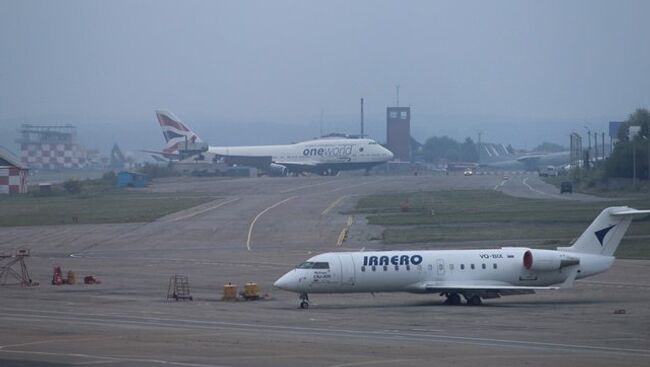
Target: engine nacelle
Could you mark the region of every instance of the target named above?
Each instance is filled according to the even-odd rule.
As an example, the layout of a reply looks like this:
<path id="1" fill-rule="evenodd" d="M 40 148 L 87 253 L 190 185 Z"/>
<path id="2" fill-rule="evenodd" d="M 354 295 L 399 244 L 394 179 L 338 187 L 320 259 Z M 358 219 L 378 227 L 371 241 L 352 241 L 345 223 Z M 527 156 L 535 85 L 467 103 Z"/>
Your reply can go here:
<path id="1" fill-rule="evenodd" d="M 580 263 L 579 259 L 556 251 L 544 250 L 525 250 L 523 257 L 523 264 L 526 269 L 538 271 L 554 271 L 568 266 L 577 265 Z"/>
<path id="2" fill-rule="evenodd" d="M 288 170 L 286 166 L 279 164 L 271 163 L 269 166 L 269 174 L 272 176 L 287 176 L 288 174 Z"/>

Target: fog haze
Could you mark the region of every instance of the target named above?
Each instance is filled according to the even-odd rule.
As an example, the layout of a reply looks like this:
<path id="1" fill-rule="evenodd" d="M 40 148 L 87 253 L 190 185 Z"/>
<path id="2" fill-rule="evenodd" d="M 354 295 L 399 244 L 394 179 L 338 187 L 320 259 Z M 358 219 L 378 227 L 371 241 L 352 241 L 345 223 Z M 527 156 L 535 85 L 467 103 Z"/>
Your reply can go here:
<path id="1" fill-rule="evenodd" d="M 650 105 L 650 27 L 647 23 L 650 2 L 638 1 L 219 1 L 2 1 L 0 5 L 0 145 L 12 146 L 20 123 L 76 123 L 86 145 L 106 150 L 116 141 L 129 149 L 161 147 L 161 136 L 153 111 L 162 107 L 173 111 L 213 145 L 292 142 L 317 136 L 321 130 L 358 133 L 359 97 L 365 97 L 367 132 L 379 141 L 385 141 L 385 107 L 396 103 L 395 85 L 400 85 L 400 104 L 413 106 L 412 134 L 421 141 L 432 135 L 449 135 L 457 139 L 483 132 L 484 139 L 529 148 L 545 140 L 567 145 L 570 131 L 585 132 L 584 125 L 605 132 L 607 121 L 624 119 L 637 108 Z M 321 109 L 324 113 L 324 124 L 320 124 Z"/>

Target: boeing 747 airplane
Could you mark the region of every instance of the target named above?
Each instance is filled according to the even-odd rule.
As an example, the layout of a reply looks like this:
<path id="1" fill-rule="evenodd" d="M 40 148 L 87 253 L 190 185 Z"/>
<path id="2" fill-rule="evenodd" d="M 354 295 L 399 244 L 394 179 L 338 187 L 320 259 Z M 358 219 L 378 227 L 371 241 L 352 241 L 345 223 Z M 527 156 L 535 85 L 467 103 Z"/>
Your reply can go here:
<path id="1" fill-rule="evenodd" d="M 615 259 L 613 255 L 631 222 L 633 216 L 650 214 L 650 210 L 639 210 L 627 207 L 610 207 L 603 210 L 571 247 L 559 247 L 555 250 L 535 249 L 520 247 L 505 247 L 497 249 L 473 250 L 445 250 L 358 252 L 336 252 L 320 254 L 309 259 L 277 280 L 274 285 L 278 288 L 300 294 L 300 308 L 308 308 L 308 293 L 396 292 L 435 293 L 446 296 L 446 304 L 461 304 L 461 295 L 469 305 L 480 305 L 483 299 L 496 298 L 501 296 L 533 293 L 537 290 L 550 290 L 573 287 L 576 280 L 604 272 L 611 267 Z"/>
<path id="2" fill-rule="evenodd" d="M 334 175 L 342 170 L 350 170 L 369 169 L 392 159 L 394 154 L 373 140 L 364 138 L 355 139 L 345 138 L 323 138 L 293 144 L 257 146 L 227 146 L 221 147 L 209 146 L 206 153 L 222 157 L 268 158 L 271 162 L 269 170 L 278 175 L 285 175 L 289 173 L 310 172 L 322 175 Z M 175 116 L 167 111 L 155 111 L 167 143 L 162 154 L 168 157 L 178 156 L 180 148 L 188 142 L 194 144 L 203 142 L 198 136 Z"/>

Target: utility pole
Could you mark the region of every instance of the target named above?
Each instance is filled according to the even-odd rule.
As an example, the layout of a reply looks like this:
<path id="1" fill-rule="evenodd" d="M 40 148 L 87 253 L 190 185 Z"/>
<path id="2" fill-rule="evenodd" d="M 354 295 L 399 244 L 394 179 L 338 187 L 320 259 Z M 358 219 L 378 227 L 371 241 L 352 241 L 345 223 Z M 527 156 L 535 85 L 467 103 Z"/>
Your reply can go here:
<path id="1" fill-rule="evenodd" d="M 364 100 L 363 96 L 360 100 L 361 116 L 361 128 L 360 130 L 362 139 L 364 136 Z"/>
<path id="2" fill-rule="evenodd" d="M 636 152 L 634 138 L 632 140 L 633 159 L 633 187 L 635 191 L 637 187 L 636 184 Z"/>
<path id="3" fill-rule="evenodd" d="M 321 108 L 320 115 L 320 137 L 324 136 L 323 135 L 323 122 L 324 110 L 325 109 Z"/>
<path id="4" fill-rule="evenodd" d="M 598 136 L 597 132 L 594 131 L 594 159 L 596 163 L 598 160 Z"/>
<path id="5" fill-rule="evenodd" d="M 589 127 L 585 125 L 584 127 L 587 131 L 588 141 L 588 147 L 587 152 L 588 152 L 587 156 L 588 156 L 587 160 L 585 162 L 585 167 L 588 171 L 590 165 L 590 161 L 592 156 L 591 153 L 591 131 Z"/>
<path id="6" fill-rule="evenodd" d="M 648 189 L 649 191 L 650 189 L 650 134 L 647 134 L 649 135 L 642 137 L 646 140 L 648 147 L 648 152 L 647 171 Z"/>

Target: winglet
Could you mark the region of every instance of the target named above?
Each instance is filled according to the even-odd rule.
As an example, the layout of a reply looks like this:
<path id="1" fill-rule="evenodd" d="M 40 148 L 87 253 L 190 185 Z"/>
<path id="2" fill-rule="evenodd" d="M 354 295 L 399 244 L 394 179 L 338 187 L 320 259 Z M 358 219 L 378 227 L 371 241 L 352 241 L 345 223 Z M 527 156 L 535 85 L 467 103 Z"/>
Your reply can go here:
<path id="1" fill-rule="evenodd" d="M 575 285 L 576 275 L 577 277 L 578 266 L 573 266 L 573 268 L 571 272 L 564 282 L 559 285 L 559 289 L 573 288 Z"/>

